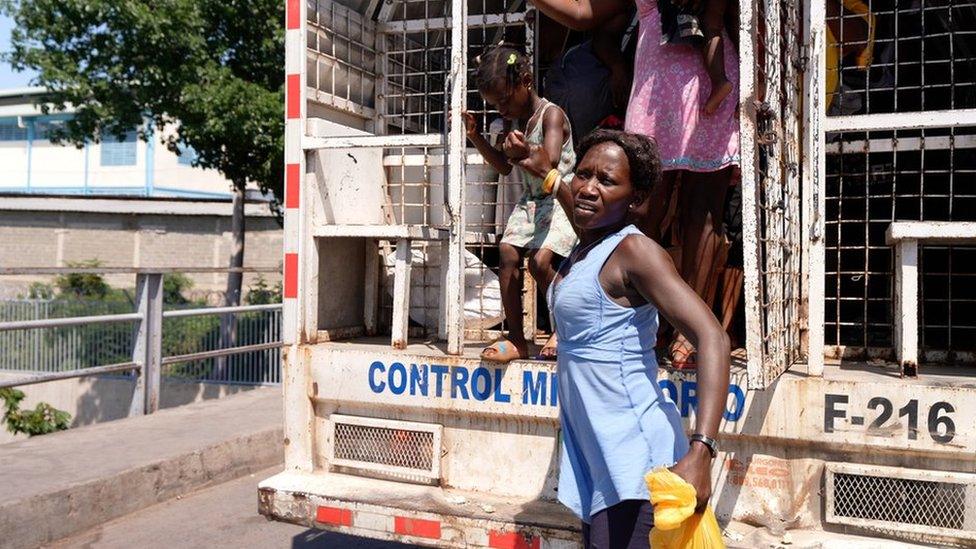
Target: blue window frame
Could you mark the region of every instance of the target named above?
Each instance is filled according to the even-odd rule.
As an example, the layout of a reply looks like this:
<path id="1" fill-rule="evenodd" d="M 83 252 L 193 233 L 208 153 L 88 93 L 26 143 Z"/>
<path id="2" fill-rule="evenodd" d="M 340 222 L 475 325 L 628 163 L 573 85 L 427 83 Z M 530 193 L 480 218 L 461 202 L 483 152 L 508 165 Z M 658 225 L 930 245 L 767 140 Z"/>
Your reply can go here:
<path id="1" fill-rule="evenodd" d="M 0 142 L 19 141 L 27 141 L 27 131 L 26 127 L 20 128 L 15 119 L 10 121 L 4 121 L 0 122 Z"/>
<path id="2" fill-rule="evenodd" d="M 105 137 L 101 144 L 101 166 L 132 166 L 136 164 L 136 150 L 137 132 L 133 130 L 126 133 L 122 141 L 112 134 Z"/>
<path id="3" fill-rule="evenodd" d="M 179 150 L 178 161 L 180 165 L 192 166 L 199 156 L 192 146 L 182 145 L 177 146 Z"/>

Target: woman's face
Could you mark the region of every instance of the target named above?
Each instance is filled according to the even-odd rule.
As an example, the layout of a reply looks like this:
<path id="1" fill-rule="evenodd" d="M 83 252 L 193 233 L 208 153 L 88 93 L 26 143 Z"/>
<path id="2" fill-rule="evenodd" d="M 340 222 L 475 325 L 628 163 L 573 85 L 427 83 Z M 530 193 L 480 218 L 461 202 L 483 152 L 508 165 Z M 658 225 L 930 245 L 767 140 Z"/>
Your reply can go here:
<path id="1" fill-rule="evenodd" d="M 618 224 L 624 220 L 632 206 L 639 202 L 638 194 L 630 179 L 629 162 L 623 149 L 614 142 L 603 142 L 592 147 L 586 154 L 578 166 L 571 184 L 571 191 L 573 199 L 573 223 L 579 228 L 585 230 L 601 228 Z"/>

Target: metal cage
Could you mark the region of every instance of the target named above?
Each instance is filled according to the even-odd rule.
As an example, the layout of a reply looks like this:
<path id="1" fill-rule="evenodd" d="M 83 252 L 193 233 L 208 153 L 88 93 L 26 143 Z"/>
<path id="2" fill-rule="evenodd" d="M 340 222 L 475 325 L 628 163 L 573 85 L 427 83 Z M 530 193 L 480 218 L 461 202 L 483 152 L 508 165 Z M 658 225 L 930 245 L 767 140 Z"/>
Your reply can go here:
<path id="1" fill-rule="evenodd" d="M 970 181 L 976 165 L 976 132 L 972 127 L 976 120 L 976 2 L 953 2 L 873 0 L 866 3 L 869 17 L 846 9 L 826 17 L 827 28 L 832 30 L 841 59 L 827 69 L 827 81 L 835 84 L 827 90 L 825 152 L 825 253 L 824 338 L 828 354 L 841 358 L 893 360 L 896 356 L 894 254 L 883 233 L 893 221 L 974 221 L 976 187 Z M 972 246 L 926 245 L 921 241 L 919 325 L 922 361 L 936 362 L 973 362 L 976 318 L 966 304 L 974 301 L 967 283 L 975 275 Z"/>

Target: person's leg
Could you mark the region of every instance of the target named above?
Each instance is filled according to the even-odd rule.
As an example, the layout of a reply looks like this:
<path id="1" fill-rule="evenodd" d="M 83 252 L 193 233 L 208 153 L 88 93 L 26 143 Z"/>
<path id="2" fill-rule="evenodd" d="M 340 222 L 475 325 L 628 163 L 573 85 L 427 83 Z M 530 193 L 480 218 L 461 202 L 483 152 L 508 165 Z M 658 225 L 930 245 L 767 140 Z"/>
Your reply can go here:
<path id="1" fill-rule="evenodd" d="M 704 108 L 705 114 L 712 114 L 717 110 L 724 99 L 732 92 L 733 86 L 728 80 L 725 69 L 724 56 L 723 32 L 725 25 L 725 13 L 728 0 L 706 0 L 702 19 L 705 42 L 703 49 L 704 63 L 711 82 L 711 92 Z"/>
<path id="2" fill-rule="evenodd" d="M 556 274 L 556 262 L 558 257 L 561 261 L 561 256 L 557 256 L 554 252 L 546 248 L 526 250 L 526 254 L 528 259 L 528 270 L 530 274 L 535 280 L 543 294 L 547 292 L 550 285 Z"/>
<path id="3" fill-rule="evenodd" d="M 653 507 L 649 501 L 641 500 L 626 500 L 602 511 L 593 516 L 585 539 L 584 549 L 647 549 L 649 545 L 649 537 L 653 524 Z"/>
<path id="4" fill-rule="evenodd" d="M 726 194 L 733 169 L 729 168 L 714 172 L 683 172 L 679 218 L 683 234 L 680 275 L 708 305 L 712 306 L 719 272 L 716 263 L 725 259 L 727 244 L 724 237 L 722 223 Z M 684 361 L 693 366 L 693 360 L 688 360 L 693 348 L 679 333 L 672 347 L 673 364 L 679 368 Z"/>
<path id="5" fill-rule="evenodd" d="M 499 279 L 502 302 L 508 329 L 507 339 L 515 348 L 519 357 L 524 358 L 528 356 L 527 344 L 524 338 L 523 329 L 523 314 L 521 294 L 522 286 L 522 273 L 520 268 L 524 250 L 506 243 L 499 243 Z M 513 354 L 510 350 L 500 348 L 497 341 L 482 352 L 482 358 L 490 360 L 496 359 L 501 360 Z"/>
<path id="6" fill-rule="evenodd" d="M 741 298 L 744 280 L 744 270 L 740 267 L 736 266 L 734 267 L 728 267 L 723 271 L 722 286 L 721 321 L 723 328 L 729 336 L 732 343 L 732 348 L 737 349 L 740 345 L 732 327 L 739 302 Z"/>
<path id="7" fill-rule="evenodd" d="M 543 295 L 547 295 L 548 289 L 555 277 L 558 263 L 562 258 L 547 248 L 542 248 L 527 251 L 528 263 L 528 269 L 531 275 L 535 280 Z M 556 355 L 557 338 L 554 332 L 543 347 L 539 354 L 542 359 L 554 359 Z"/>

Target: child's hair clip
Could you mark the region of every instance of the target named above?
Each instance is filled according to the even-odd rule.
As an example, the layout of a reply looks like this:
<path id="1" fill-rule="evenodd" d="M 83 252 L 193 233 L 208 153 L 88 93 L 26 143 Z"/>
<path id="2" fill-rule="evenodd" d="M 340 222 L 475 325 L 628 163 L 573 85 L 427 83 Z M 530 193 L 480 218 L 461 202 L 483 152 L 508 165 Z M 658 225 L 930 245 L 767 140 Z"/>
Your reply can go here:
<path id="1" fill-rule="evenodd" d="M 512 65 L 516 64 L 517 60 L 517 56 L 514 52 L 509 55 L 509 56 L 507 60 L 507 65 Z"/>

